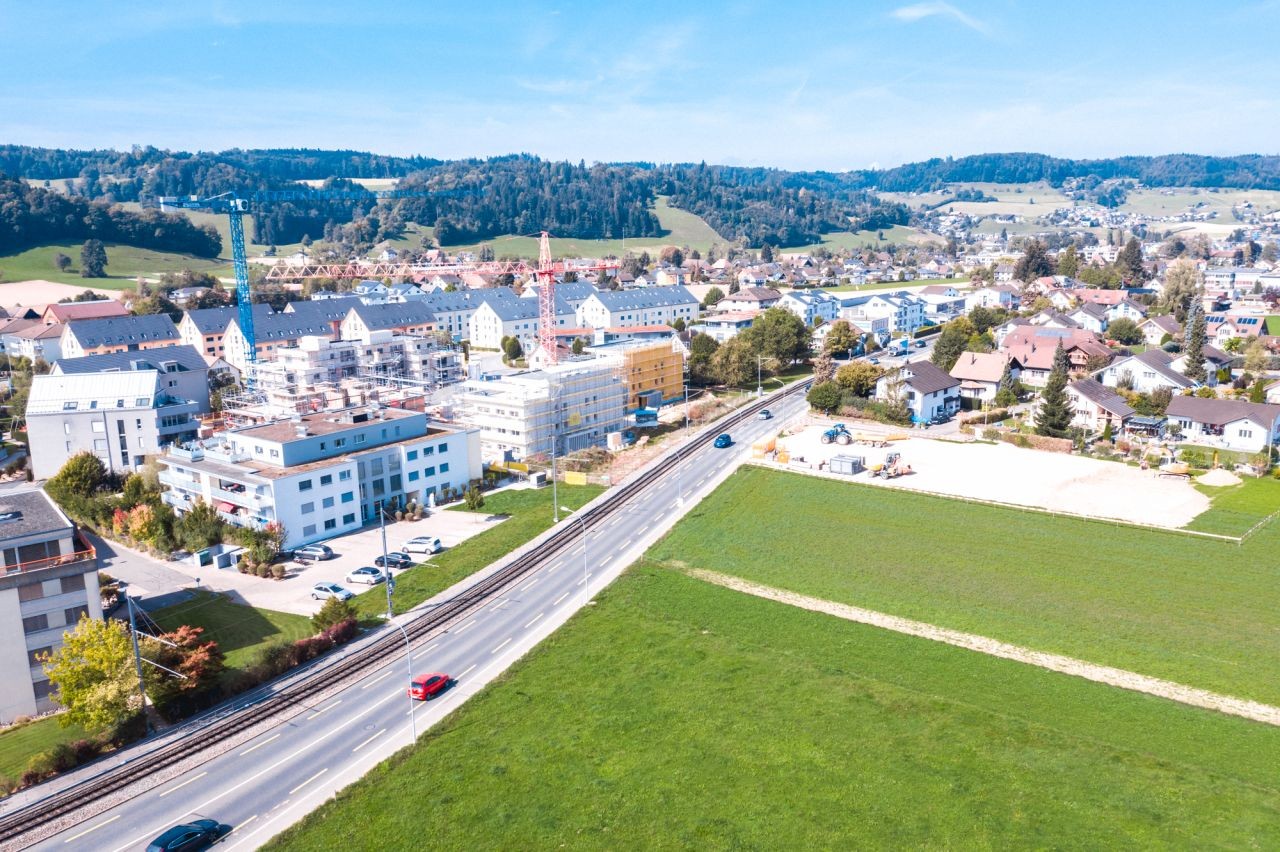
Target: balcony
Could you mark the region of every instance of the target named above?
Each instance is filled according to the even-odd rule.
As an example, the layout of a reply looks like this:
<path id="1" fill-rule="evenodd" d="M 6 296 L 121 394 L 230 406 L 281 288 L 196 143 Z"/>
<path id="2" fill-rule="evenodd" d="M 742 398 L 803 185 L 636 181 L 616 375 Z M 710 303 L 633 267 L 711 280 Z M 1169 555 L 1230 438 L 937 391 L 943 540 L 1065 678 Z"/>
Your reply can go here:
<path id="1" fill-rule="evenodd" d="M 229 513 L 218 511 L 217 514 L 220 519 L 227 523 L 235 526 L 257 530 L 261 530 L 265 528 L 267 521 L 261 518 L 257 518 L 242 514 Z"/>
<path id="2" fill-rule="evenodd" d="M 92 545 L 78 535 L 72 538 L 73 544 L 77 549 L 73 553 L 22 562 L 6 566 L 1 569 L 4 574 L 24 573 L 51 568 L 80 563 L 90 563 L 96 561 L 96 552 Z"/>
<path id="3" fill-rule="evenodd" d="M 159 472 L 158 479 L 161 483 L 169 486 L 187 491 L 196 491 L 198 492 L 202 490 L 202 484 L 200 480 L 177 473 L 170 468 L 165 468 Z"/>
<path id="4" fill-rule="evenodd" d="M 269 495 L 259 495 L 249 490 L 233 491 L 215 487 L 210 489 L 211 498 L 217 502 L 226 502 L 245 507 L 263 508 L 272 505 Z"/>
<path id="5" fill-rule="evenodd" d="M 195 503 L 186 495 L 180 492 L 174 491 L 164 491 L 161 495 L 162 502 L 176 509 L 184 510 L 189 510 Z"/>

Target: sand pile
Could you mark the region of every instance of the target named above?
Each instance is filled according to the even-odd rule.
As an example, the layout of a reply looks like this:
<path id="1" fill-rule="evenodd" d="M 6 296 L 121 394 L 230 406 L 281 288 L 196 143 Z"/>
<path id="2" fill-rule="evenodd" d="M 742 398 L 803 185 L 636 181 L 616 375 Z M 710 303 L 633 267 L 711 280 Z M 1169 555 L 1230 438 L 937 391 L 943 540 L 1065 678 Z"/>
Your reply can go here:
<path id="1" fill-rule="evenodd" d="M 1195 481 L 1201 484 L 1215 487 L 1236 485 L 1240 484 L 1242 480 L 1236 475 L 1224 469 L 1219 468 L 1208 472 L 1198 477 Z"/>

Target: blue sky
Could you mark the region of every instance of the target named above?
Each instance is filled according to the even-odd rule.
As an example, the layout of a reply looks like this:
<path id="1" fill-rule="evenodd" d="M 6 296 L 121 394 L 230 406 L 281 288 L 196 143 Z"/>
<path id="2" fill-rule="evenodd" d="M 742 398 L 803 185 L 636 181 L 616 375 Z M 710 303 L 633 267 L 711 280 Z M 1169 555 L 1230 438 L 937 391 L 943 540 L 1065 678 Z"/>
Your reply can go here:
<path id="1" fill-rule="evenodd" d="M 1280 33 L 1280 2 L 1049 3 L 1026 0 L 891 2 L 648 2 L 644 3 L 370 2 L 39 2 L 0 0 L 0 32 L 6 33 L 0 103 L 0 141 L 67 147 L 126 147 L 135 143 L 205 151 L 235 146 L 345 148 L 446 157 L 480 156 L 521 151 L 574 160 L 699 161 L 801 168 L 846 169 L 989 151 L 1032 150 L 1074 158 L 1183 151 L 1224 154 L 1280 151 L 1280 67 L 1271 49 Z"/>

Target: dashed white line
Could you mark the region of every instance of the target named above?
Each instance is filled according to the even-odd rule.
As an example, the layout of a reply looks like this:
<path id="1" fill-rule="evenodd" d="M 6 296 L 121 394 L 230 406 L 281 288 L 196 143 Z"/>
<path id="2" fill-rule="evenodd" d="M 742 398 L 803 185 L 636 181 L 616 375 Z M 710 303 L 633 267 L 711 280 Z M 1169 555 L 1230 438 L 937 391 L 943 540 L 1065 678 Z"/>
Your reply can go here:
<path id="1" fill-rule="evenodd" d="M 460 679 L 470 672 L 476 668 L 475 663 L 463 671 L 458 677 Z"/>
<path id="2" fill-rule="evenodd" d="M 548 574 L 553 573 L 559 565 L 559 562 L 548 567 L 546 570 Z"/>
<path id="3" fill-rule="evenodd" d="M 472 620 L 464 624 L 457 628 L 452 631 L 455 635 L 459 634 L 468 628 L 476 623 L 476 619 L 473 618 Z"/>
<path id="4" fill-rule="evenodd" d="M 292 796 L 305 786 L 318 778 L 327 772 L 327 767 L 326 767 L 315 774 L 291 790 L 290 790 L 288 795 Z"/>
<path id="5" fill-rule="evenodd" d="M 358 751 L 371 742 L 386 733 L 386 729 L 385 728 L 372 735 L 351 750 L 353 753 Z"/>
<path id="6" fill-rule="evenodd" d="M 120 818 L 120 814 L 116 814 L 100 823 L 77 834 L 64 840 L 64 844 L 72 842 Z"/>
<path id="7" fill-rule="evenodd" d="M 440 646 L 441 642 L 435 642 L 413 655 L 412 659 L 417 659 L 429 653 Z"/>
<path id="8" fill-rule="evenodd" d="M 518 591 L 526 591 L 538 582 L 536 577 L 528 583 L 521 587 Z"/>
<path id="9" fill-rule="evenodd" d="M 506 639 L 491 651 L 491 654 L 496 654 L 503 648 L 513 640 L 509 637 Z"/>
<path id="10" fill-rule="evenodd" d="M 563 594 L 553 602 L 553 606 L 557 606 L 569 596 L 568 592 Z"/>
<path id="11" fill-rule="evenodd" d="M 159 797 L 164 797 L 198 780 L 208 774 L 207 771 L 198 774 L 175 786 L 164 791 L 159 794 Z"/>
<path id="12" fill-rule="evenodd" d="M 540 612 L 530 621 L 524 626 L 526 630 L 531 627 L 538 621 L 543 617 L 544 613 Z"/>
<path id="13" fill-rule="evenodd" d="M 331 704 L 319 710 L 307 717 L 308 721 L 316 718 L 322 714 L 342 703 L 343 699 L 338 699 Z"/>
<path id="14" fill-rule="evenodd" d="M 393 673 L 390 669 L 381 675 L 373 679 L 360 688 L 363 690 L 370 688 Z"/>
<path id="15" fill-rule="evenodd" d="M 239 753 L 239 756 L 244 756 L 263 746 L 268 744 L 281 736 L 281 733 L 277 733 L 262 741 Z"/>

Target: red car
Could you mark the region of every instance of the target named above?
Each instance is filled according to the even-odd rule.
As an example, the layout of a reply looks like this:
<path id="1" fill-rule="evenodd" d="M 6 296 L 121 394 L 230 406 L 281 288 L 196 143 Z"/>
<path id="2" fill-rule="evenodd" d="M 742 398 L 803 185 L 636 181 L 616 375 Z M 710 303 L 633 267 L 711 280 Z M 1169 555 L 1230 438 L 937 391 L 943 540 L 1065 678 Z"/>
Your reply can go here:
<path id="1" fill-rule="evenodd" d="M 427 700 L 439 694 L 449 686 L 451 679 L 449 675 L 442 673 L 432 673 L 417 676 L 411 682 L 408 693 L 411 698 L 419 700 Z"/>

